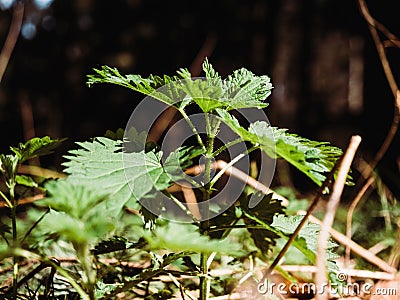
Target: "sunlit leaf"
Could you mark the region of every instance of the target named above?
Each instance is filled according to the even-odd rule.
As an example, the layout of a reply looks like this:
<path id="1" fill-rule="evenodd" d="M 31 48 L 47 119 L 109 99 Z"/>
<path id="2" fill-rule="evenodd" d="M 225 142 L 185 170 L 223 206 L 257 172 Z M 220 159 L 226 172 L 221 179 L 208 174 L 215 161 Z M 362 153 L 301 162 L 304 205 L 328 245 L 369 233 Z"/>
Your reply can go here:
<path id="1" fill-rule="evenodd" d="M 197 227 L 190 224 L 188 224 L 170 222 L 162 226 L 157 226 L 154 232 L 149 232 L 144 237 L 148 242 L 151 249 L 167 249 L 171 251 L 193 251 L 199 253 L 209 253 L 216 252 L 233 255 L 240 256 L 244 254 L 241 250 L 241 245 L 236 244 L 229 240 L 213 240 L 206 236 L 199 233 Z"/>
<path id="2" fill-rule="evenodd" d="M 288 133 L 286 129 L 281 129 L 274 127 L 263 121 L 259 121 L 250 124 L 248 129 L 241 126 L 236 118 L 225 111 L 217 109 L 217 111 L 222 121 L 226 124 L 244 140 L 260 146 L 261 149 L 272 158 L 283 158 L 306 175 L 317 184 L 321 185 L 325 178 L 327 173 L 331 170 L 336 162 L 340 157 L 342 152 L 339 148 L 332 146 L 326 142 L 322 142 L 312 141 L 294 134 Z"/>

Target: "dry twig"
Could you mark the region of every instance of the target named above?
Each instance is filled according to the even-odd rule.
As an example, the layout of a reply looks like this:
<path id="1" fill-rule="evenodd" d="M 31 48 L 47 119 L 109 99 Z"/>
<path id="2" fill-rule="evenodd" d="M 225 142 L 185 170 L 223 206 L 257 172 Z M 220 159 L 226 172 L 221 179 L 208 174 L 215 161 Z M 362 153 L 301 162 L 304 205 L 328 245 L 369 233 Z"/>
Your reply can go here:
<path id="1" fill-rule="evenodd" d="M 333 223 L 336 211 L 340 201 L 341 195 L 345 185 L 347 176 L 348 173 L 357 149 L 361 141 L 361 136 L 353 136 L 340 164 L 337 177 L 334 183 L 333 188 L 326 210 L 327 211 L 321 226 L 318 241 L 316 264 L 318 269 L 315 280 L 318 288 L 327 282 L 326 267 L 326 244 L 329 238 L 329 230 Z M 328 299 L 328 295 L 325 293 L 319 293 L 317 297 L 319 299 Z"/>

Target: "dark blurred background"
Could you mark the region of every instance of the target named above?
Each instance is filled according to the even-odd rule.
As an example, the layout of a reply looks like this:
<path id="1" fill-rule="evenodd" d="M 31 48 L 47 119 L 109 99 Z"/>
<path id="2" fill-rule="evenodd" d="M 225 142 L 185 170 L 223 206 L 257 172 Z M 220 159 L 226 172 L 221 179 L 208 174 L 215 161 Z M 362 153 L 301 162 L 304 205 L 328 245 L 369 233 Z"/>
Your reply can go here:
<path id="1" fill-rule="evenodd" d="M 75 142 L 103 135 L 107 129 L 124 128 L 135 105 L 143 97 L 121 87 L 107 85 L 88 88 L 85 83 L 87 74 L 93 73 L 91 69 L 105 64 L 117 67 L 123 73 L 148 74 L 172 74 L 181 67 L 189 67 L 194 75 L 199 75 L 200 65 L 205 55 L 223 76 L 238 68 L 245 67 L 258 74 L 266 74 L 271 77 L 274 88 L 266 113 L 274 126 L 285 127 L 308 138 L 329 141 L 337 146 L 345 148 L 352 134 L 359 134 L 364 138 L 360 150 L 365 159 L 371 159 L 380 146 L 389 128 L 393 114 L 393 99 L 367 26 L 359 11 L 356 0 L 311 0 L 307 1 L 289 0 L 274 1 L 262 0 L 245 1 L 231 0 L 175 1 L 131 0 L 98 1 L 90 0 L 36 0 L 25 1 L 24 24 L 0 86 L 0 153 L 8 152 L 8 147 L 33 136 L 68 137 L 61 152 L 71 148 Z M 366 1 L 373 15 L 395 34 L 400 34 L 400 24 L 393 0 Z M 399 135 L 395 140 L 380 166 L 384 176 L 396 186 L 398 175 Z M 4 43 L 11 23 L 14 0 L 0 0 L 0 42 Z M 397 79 L 400 63 L 400 52 L 390 48 L 389 55 Z M 50 165 L 57 168 L 58 161 L 49 161 Z"/>

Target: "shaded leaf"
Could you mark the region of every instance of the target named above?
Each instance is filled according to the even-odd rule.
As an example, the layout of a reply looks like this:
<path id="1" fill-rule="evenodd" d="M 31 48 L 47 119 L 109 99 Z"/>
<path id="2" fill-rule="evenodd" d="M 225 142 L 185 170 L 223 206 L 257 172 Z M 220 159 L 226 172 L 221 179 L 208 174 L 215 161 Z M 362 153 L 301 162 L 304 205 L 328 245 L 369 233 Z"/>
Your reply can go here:
<path id="1" fill-rule="evenodd" d="M 145 247 L 148 243 L 142 238 L 141 238 L 136 242 L 131 242 L 129 241 L 125 238 L 121 236 L 114 236 L 114 237 L 104 240 L 97 244 L 93 250 L 91 251 L 96 255 L 105 254 L 114 252 L 137 248 L 137 249 L 141 249 Z"/>
<path id="2" fill-rule="evenodd" d="M 16 171 L 19 160 L 17 156 L 18 155 L 14 155 L 8 154 L 9 155 L 0 154 L 0 169 L 5 179 L 6 185 L 7 183 L 8 188 L 11 188 L 12 185 L 15 185 L 15 181 Z"/>
<path id="3" fill-rule="evenodd" d="M 19 143 L 18 147 L 10 147 L 11 151 L 13 151 L 18 157 L 20 163 L 32 158 L 53 153 L 53 150 L 59 146 L 65 139 L 54 140 L 47 136 L 41 138 L 37 137 L 33 138 L 28 141 L 24 143 Z"/>
<path id="4" fill-rule="evenodd" d="M 273 193 L 266 195 L 258 203 L 255 207 L 249 209 L 249 202 L 252 194 L 248 195 L 240 200 L 240 207 L 248 214 L 253 216 L 267 224 L 271 224 L 273 221 L 275 215 L 279 214 L 283 214 L 284 207 L 282 206 L 281 201 L 272 198 Z M 253 239 L 255 244 L 263 253 L 267 253 L 276 243 L 276 239 L 280 237 L 273 231 L 266 229 L 255 229 L 250 227 L 257 225 L 257 224 L 253 219 L 247 218 L 245 213 L 242 217 L 245 223 L 248 227 L 247 229 Z M 261 196 L 261 192 L 257 192 L 255 193 L 260 194 L 256 196 Z"/>
<path id="5" fill-rule="evenodd" d="M 22 175 L 17 175 L 16 178 L 16 183 L 22 185 L 23 185 L 27 187 L 38 187 L 38 185 L 30 176 Z"/>

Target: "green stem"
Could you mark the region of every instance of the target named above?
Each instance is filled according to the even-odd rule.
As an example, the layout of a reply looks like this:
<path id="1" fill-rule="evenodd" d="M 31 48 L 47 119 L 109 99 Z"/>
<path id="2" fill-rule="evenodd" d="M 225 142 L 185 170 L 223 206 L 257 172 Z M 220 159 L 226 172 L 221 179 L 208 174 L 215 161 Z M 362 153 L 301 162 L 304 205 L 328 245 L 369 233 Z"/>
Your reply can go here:
<path id="1" fill-rule="evenodd" d="M 85 286 L 90 300 L 95 300 L 95 295 L 94 293 L 96 281 L 96 270 L 97 269 L 93 268 L 93 263 L 92 258 L 90 254 L 89 245 L 86 243 L 82 243 L 75 245 L 75 247 L 77 251 L 78 259 L 82 265 L 84 277 L 83 280 Z"/>
<path id="2" fill-rule="evenodd" d="M 17 206 L 18 204 L 16 199 L 15 198 L 15 191 L 14 193 L 15 184 L 13 180 L 12 180 L 9 186 L 11 209 L 12 234 L 12 247 L 15 248 L 17 247 L 17 242 L 18 238 L 17 231 L 17 224 L 16 220 L 17 212 Z M 19 268 L 18 263 L 18 258 L 17 256 L 13 256 L 13 295 L 14 299 L 17 299 L 17 293 L 18 285 L 17 287 L 18 279 Z"/>
<path id="3" fill-rule="evenodd" d="M 176 108 L 181 114 L 184 119 L 187 123 L 196 137 L 197 140 L 199 144 L 203 149 L 204 151 L 208 151 L 207 150 L 197 130 L 188 116 L 184 110 L 185 109 L 177 108 Z"/>
<path id="4" fill-rule="evenodd" d="M 238 138 L 238 139 L 232 141 L 222 146 L 218 149 L 212 154 L 214 158 L 215 157 L 216 157 L 224 151 L 228 149 L 228 148 L 241 142 L 243 142 L 243 140 L 242 138 Z"/>
<path id="5" fill-rule="evenodd" d="M 195 216 L 191 213 L 189 209 L 188 209 L 183 205 L 181 201 L 180 201 L 169 192 L 167 191 L 165 192 L 168 197 L 183 211 L 190 217 L 191 217 L 194 223 L 198 223 L 198 221 Z"/>
<path id="6" fill-rule="evenodd" d="M 11 208 L 12 207 L 12 203 L 10 201 L 5 195 L 4 193 L 0 191 L 0 194 L 2 197 L 6 202 L 9 208 L 10 207 Z"/>
<path id="7" fill-rule="evenodd" d="M 203 202 L 205 202 L 207 206 L 206 213 L 208 214 L 205 216 L 206 220 L 201 223 L 201 231 L 203 235 L 208 235 L 210 226 L 209 217 L 209 202 L 212 191 L 211 180 L 211 167 L 212 159 L 214 158 L 213 153 L 213 146 L 215 137 L 219 129 L 220 123 L 219 119 L 215 124 L 211 124 L 211 122 L 216 120 L 210 120 L 210 114 L 205 114 L 206 125 L 207 139 L 207 144 L 205 156 L 205 164 L 204 177 L 205 189 L 203 193 Z M 208 255 L 203 253 L 202 252 L 200 259 L 200 267 L 201 271 L 200 284 L 200 300 L 206 300 L 209 298 L 210 284 L 210 280 L 208 276 Z"/>

